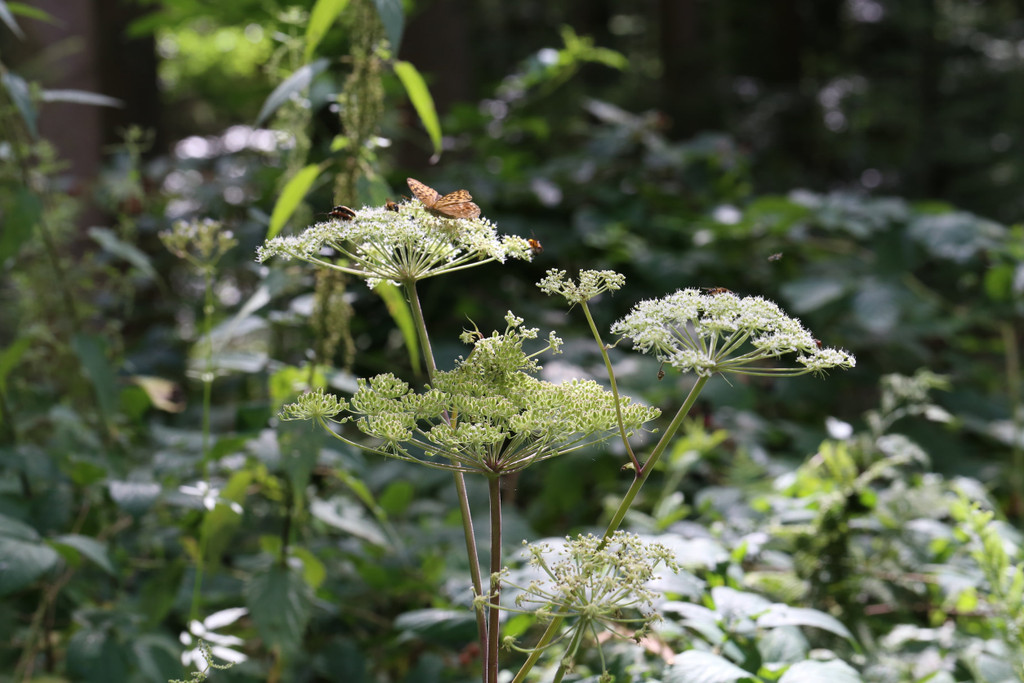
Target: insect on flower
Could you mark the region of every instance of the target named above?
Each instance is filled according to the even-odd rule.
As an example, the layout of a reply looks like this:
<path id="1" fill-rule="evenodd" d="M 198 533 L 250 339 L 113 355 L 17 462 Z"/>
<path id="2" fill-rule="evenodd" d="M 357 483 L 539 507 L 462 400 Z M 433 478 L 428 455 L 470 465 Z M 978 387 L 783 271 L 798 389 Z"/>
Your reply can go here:
<path id="1" fill-rule="evenodd" d="M 712 295 L 729 294 L 733 292 L 727 288 L 721 287 L 705 287 L 701 289 L 703 289 Z"/>
<path id="2" fill-rule="evenodd" d="M 476 219 L 481 215 L 481 208 L 471 201 L 472 197 L 467 190 L 461 189 L 443 196 L 432 188 L 412 178 L 407 178 L 407 184 L 414 195 L 426 208 L 431 214 L 452 218 Z"/>
<path id="3" fill-rule="evenodd" d="M 399 207 L 397 203 L 388 198 L 385 203 L 385 208 L 390 211 L 397 212 L 399 211 Z"/>
<path id="4" fill-rule="evenodd" d="M 331 211 L 327 215 L 340 220 L 349 221 L 353 219 L 356 214 L 354 210 L 346 206 L 338 205 L 333 207 Z"/>
<path id="5" fill-rule="evenodd" d="M 531 250 L 534 255 L 537 255 L 543 252 L 543 247 L 541 243 L 537 240 L 533 238 L 529 238 L 528 241 Z"/>

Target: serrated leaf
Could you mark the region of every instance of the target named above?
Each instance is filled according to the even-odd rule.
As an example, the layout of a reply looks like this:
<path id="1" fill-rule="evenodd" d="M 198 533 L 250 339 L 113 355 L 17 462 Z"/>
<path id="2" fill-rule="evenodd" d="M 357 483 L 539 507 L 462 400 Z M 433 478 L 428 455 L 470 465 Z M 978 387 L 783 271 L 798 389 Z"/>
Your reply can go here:
<path id="1" fill-rule="evenodd" d="M 109 574 L 116 576 L 116 572 L 105 547 L 100 543 L 91 537 L 75 534 L 66 534 L 51 539 L 50 544 L 54 546 L 69 548 L 90 560 Z"/>
<path id="2" fill-rule="evenodd" d="M 124 102 L 119 99 L 96 93 L 85 91 L 70 89 L 59 89 L 55 90 L 43 90 L 39 98 L 44 102 L 61 102 L 118 108 L 124 107 Z"/>
<path id="3" fill-rule="evenodd" d="M 0 20 L 20 39 L 24 40 L 25 36 L 19 25 L 18 25 L 5 0 L 0 0 Z"/>
<path id="4" fill-rule="evenodd" d="M 372 290 L 381 298 L 402 336 L 409 354 L 410 363 L 415 373 L 419 373 L 420 363 L 419 341 L 415 328 L 410 307 L 400 289 L 394 285 L 386 282 L 381 282 Z"/>
<path id="5" fill-rule="evenodd" d="M 289 180 L 282 191 L 273 208 L 266 237 L 269 239 L 275 237 L 281 230 L 300 204 L 319 175 L 321 170 L 320 166 L 316 164 L 311 164 L 302 169 Z"/>
<path id="6" fill-rule="evenodd" d="M 7 595 L 28 585 L 54 568 L 59 560 L 59 554 L 51 547 L 38 543 L 33 543 L 10 537 L 2 537 L 0 541 L 0 596 Z"/>
<path id="7" fill-rule="evenodd" d="M 0 233 L 0 266 L 17 255 L 21 247 L 32 235 L 34 228 L 39 224 L 42 213 L 42 204 L 39 198 L 30 190 L 26 187 L 19 187 L 13 191 L 11 203 L 7 206 L 4 218 L 3 229 Z"/>
<path id="8" fill-rule="evenodd" d="M 441 129 L 434 103 L 424 80 L 416 68 L 410 62 L 398 60 L 394 64 L 394 70 L 414 107 L 431 140 L 435 155 L 441 155 Z"/>
<path id="9" fill-rule="evenodd" d="M 312 602 L 312 592 L 302 577 L 288 568 L 275 564 L 267 570 L 252 576 L 246 588 L 246 603 L 258 631 L 268 649 L 279 648 L 287 653 L 298 649 L 310 617 Z"/>
<path id="10" fill-rule="evenodd" d="M 38 116 L 31 98 L 30 91 L 26 81 L 16 74 L 6 71 L 0 78 L 0 84 L 2 84 L 18 110 L 32 138 L 38 137 L 37 120 Z"/>
<path id="11" fill-rule="evenodd" d="M 104 228 L 94 227 L 89 229 L 88 234 L 103 250 L 126 261 L 153 280 L 158 280 L 158 275 L 148 255 L 133 245 L 123 241 L 111 230 Z"/>
<path id="12" fill-rule="evenodd" d="M 304 60 L 309 63 L 317 47 L 338 16 L 344 11 L 350 0 L 317 0 L 311 11 L 306 31 L 305 42 Z"/>
<path id="13" fill-rule="evenodd" d="M 106 356 L 106 341 L 101 337 L 95 335 L 77 334 L 72 339 L 71 346 L 79 360 L 86 375 L 90 380 L 101 411 L 106 416 L 112 416 L 117 395 L 117 387 L 114 372 Z"/>
<path id="14" fill-rule="evenodd" d="M 305 90 L 311 83 L 314 77 L 326 69 L 330 62 L 325 58 L 320 58 L 299 68 L 273 90 L 264 103 L 257 117 L 255 125 L 260 126 L 265 120 L 294 94 Z"/>
<path id="15" fill-rule="evenodd" d="M 400 45 L 404 29 L 404 15 L 401 0 L 374 0 L 374 4 L 377 10 L 378 15 L 384 27 L 390 46 L 392 54 L 397 53 Z"/>
<path id="16" fill-rule="evenodd" d="M 158 483 L 152 482 L 118 481 L 113 480 L 108 482 L 108 492 L 112 500 L 124 511 L 132 515 L 137 516 L 148 510 L 157 500 L 161 494 L 162 488 Z"/>
<path id="17" fill-rule="evenodd" d="M 672 666 L 665 671 L 664 678 L 664 683 L 729 683 L 745 678 L 754 678 L 752 674 L 720 656 L 712 653 L 695 650 L 688 650 L 677 656 Z"/>
<path id="18" fill-rule="evenodd" d="M 819 628 L 853 641 L 853 636 L 845 626 L 832 616 L 814 609 L 792 607 L 781 604 L 773 604 L 768 611 L 757 618 L 757 625 L 761 628 L 769 628 L 781 626 L 806 626 Z"/>
<path id="19" fill-rule="evenodd" d="M 779 683 L 820 683 L 824 681 L 831 683 L 861 683 L 862 679 L 857 671 L 844 662 L 839 660 L 830 661 L 807 661 L 799 662 L 790 667 L 779 679 Z"/>

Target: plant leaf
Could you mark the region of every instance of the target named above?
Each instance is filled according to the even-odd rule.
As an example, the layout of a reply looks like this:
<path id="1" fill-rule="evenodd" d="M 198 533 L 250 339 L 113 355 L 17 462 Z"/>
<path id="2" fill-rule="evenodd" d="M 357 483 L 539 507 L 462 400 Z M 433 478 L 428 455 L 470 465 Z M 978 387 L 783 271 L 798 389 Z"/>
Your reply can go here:
<path id="1" fill-rule="evenodd" d="M 779 680 L 779 683 L 819 683 L 824 680 L 833 683 L 861 683 L 862 679 L 857 671 L 841 660 L 823 661 L 813 661 L 809 660 L 796 663 L 787 670 Z"/>
<path id="2" fill-rule="evenodd" d="M 0 537 L 0 596 L 12 593 L 31 583 L 57 565 L 59 554 L 49 546 L 9 537 Z"/>
<path id="3" fill-rule="evenodd" d="M 327 68 L 329 61 L 325 58 L 320 58 L 313 62 L 304 65 L 298 69 L 274 89 L 265 101 L 257 117 L 255 125 L 259 126 L 275 111 L 294 94 L 307 88 L 315 76 Z"/>
<path id="4" fill-rule="evenodd" d="M 397 54 L 404 30 L 404 15 L 401 0 L 374 0 L 378 15 L 383 25 L 389 41 L 392 54 Z"/>
<path id="5" fill-rule="evenodd" d="M 819 628 L 853 641 L 853 636 L 845 626 L 832 616 L 814 609 L 792 607 L 782 604 L 773 604 L 768 611 L 757 618 L 757 626 L 761 628 L 769 628 L 788 625 L 797 626 L 807 626 Z"/>
<path id="6" fill-rule="evenodd" d="M 149 509 L 157 501 L 162 491 L 160 484 L 153 482 L 123 481 L 112 480 L 108 482 L 108 493 L 115 504 L 129 514 L 136 516 L 140 515 Z"/>
<path id="7" fill-rule="evenodd" d="M 420 368 L 420 353 L 418 340 L 410 308 L 399 288 L 387 282 L 381 282 L 374 288 L 374 292 L 380 296 L 401 334 L 408 350 L 410 361 L 414 372 L 418 373 Z"/>
<path id="8" fill-rule="evenodd" d="M 311 11 L 306 33 L 306 44 L 304 54 L 304 59 L 308 64 L 322 39 L 336 19 L 347 7 L 349 0 L 317 0 Z"/>
<path id="9" fill-rule="evenodd" d="M 10 258 L 16 256 L 22 244 L 31 237 L 33 230 L 40 220 L 42 215 L 42 205 L 40 200 L 28 187 L 18 187 L 13 194 L 13 200 L 7 212 L 4 220 L 3 229 L 0 233 L 0 267 Z"/>
<path id="10" fill-rule="evenodd" d="M 0 0 L 0 19 L 19 39 L 24 40 L 25 36 L 19 25 L 18 25 L 5 0 Z"/>
<path id="11" fill-rule="evenodd" d="M 38 137 L 37 120 L 37 113 L 31 97 L 27 83 L 18 75 L 8 71 L 0 77 L 0 81 L 11 98 L 22 117 L 30 134 L 34 138 Z"/>
<path id="12" fill-rule="evenodd" d="M 258 631 L 268 649 L 279 648 L 288 653 L 298 649 L 311 614 L 312 592 L 302 577 L 285 566 L 274 564 L 268 569 L 253 576 L 246 587 L 246 603 Z"/>
<path id="13" fill-rule="evenodd" d="M 71 89 L 61 89 L 57 90 L 42 90 L 40 99 L 44 102 L 62 102 L 110 107 L 115 108 L 121 108 L 125 106 L 123 100 L 100 94 L 86 91 Z"/>
<path id="14" fill-rule="evenodd" d="M 67 548 L 86 557 L 109 574 L 113 576 L 116 572 L 105 547 L 93 538 L 77 534 L 66 534 L 51 539 L 50 544 L 58 549 Z"/>
<path id="15" fill-rule="evenodd" d="M 115 374 L 106 356 L 106 343 L 104 339 L 96 335 L 76 334 L 72 340 L 71 345 L 93 387 L 100 409 L 105 416 L 112 416 L 117 394 Z"/>
<path id="16" fill-rule="evenodd" d="M 311 164 L 296 173 L 286 184 L 273 208 L 267 233 L 267 239 L 275 237 L 293 214 L 319 175 L 321 169 L 319 165 Z"/>
<path id="17" fill-rule="evenodd" d="M 431 139 L 435 155 L 441 155 L 441 129 L 434 103 L 424 80 L 416 68 L 410 62 L 398 60 L 394 64 L 394 70 L 410 99 Z"/>
<path id="18" fill-rule="evenodd" d="M 677 656 L 673 664 L 665 673 L 664 679 L 665 683 L 729 683 L 745 678 L 753 678 L 753 675 L 720 656 L 709 652 L 694 650 L 688 650 Z"/>
<path id="19" fill-rule="evenodd" d="M 158 275 L 147 254 L 133 245 L 123 241 L 110 229 L 98 227 L 89 228 L 88 235 L 105 251 L 126 261 L 136 268 L 141 272 L 155 281 L 158 280 Z"/>

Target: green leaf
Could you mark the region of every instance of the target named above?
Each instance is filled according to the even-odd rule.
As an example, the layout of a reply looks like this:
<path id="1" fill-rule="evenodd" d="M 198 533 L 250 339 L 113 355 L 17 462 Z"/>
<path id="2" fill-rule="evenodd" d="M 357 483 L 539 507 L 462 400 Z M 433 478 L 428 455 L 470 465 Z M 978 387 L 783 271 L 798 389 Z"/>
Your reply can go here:
<path id="1" fill-rule="evenodd" d="M 123 108 L 125 105 L 123 101 L 119 99 L 96 93 L 86 91 L 70 89 L 63 89 L 59 90 L 43 90 L 40 95 L 41 102 L 61 102 L 118 108 Z"/>
<path id="2" fill-rule="evenodd" d="M 52 548 L 39 543 L 28 542 L 10 537 L 0 537 L 0 596 L 7 595 L 21 589 L 56 567 L 60 555 Z"/>
<path id="3" fill-rule="evenodd" d="M 273 208 L 267 234 L 267 239 L 275 237 L 290 218 L 306 195 L 317 178 L 321 170 L 320 165 L 312 164 L 302 169 L 288 181 Z"/>
<path id="4" fill-rule="evenodd" d="M 367 518 L 363 509 L 352 501 L 339 497 L 335 497 L 329 501 L 319 500 L 313 500 L 310 504 L 310 513 L 316 518 L 332 527 L 343 531 L 370 543 L 382 547 L 388 547 L 389 543 L 385 535 L 374 520 Z"/>
<path id="5" fill-rule="evenodd" d="M 374 0 L 378 15 L 384 27 L 389 41 L 392 55 L 398 52 L 404 29 L 404 15 L 401 0 Z"/>
<path id="6" fill-rule="evenodd" d="M 0 76 L 0 81 L 11 98 L 22 117 L 32 138 L 38 137 L 37 120 L 37 113 L 33 104 L 27 83 L 19 76 L 9 71 Z"/>
<path id="7" fill-rule="evenodd" d="M 105 547 L 100 543 L 91 537 L 75 534 L 66 534 L 50 539 L 50 545 L 54 546 L 57 550 L 68 549 L 87 558 L 111 575 L 116 575 L 116 572 Z"/>
<path id="8" fill-rule="evenodd" d="M 14 368 L 20 359 L 31 344 L 31 338 L 24 336 L 17 339 L 9 346 L 0 353 L 0 392 L 5 391 L 6 385 L 6 379 L 11 370 Z"/>
<path id="9" fill-rule="evenodd" d="M 314 77 L 326 69 L 330 62 L 325 58 L 321 58 L 313 62 L 304 65 L 298 69 L 272 91 L 264 103 L 257 117 L 255 125 L 260 126 L 264 121 L 293 95 L 306 89 L 311 83 Z"/>
<path id="10" fill-rule="evenodd" d="M 302 575 L 305 582 L 309 585 L 311 589 L 316 590 L 323 582 L 326 578 L 327 573 L 324 563 L 317 558 L 316 555 L 306 548 L 296 547 L 291 549 L 290 554 L 302 561 L 303 567 Z"/>
<path id="11" fill-rule="evenodd" d="M 419 342 L 410 307 L 399 288 L 387 282 L 381 282 L 374 288 L 374 292 L 380 296 L 401 334 L 409 353 L 410 363 L 415 373 L 419 373 L 420 363 L 420 357 Z"/>
<path id="12" fill-rule="evenodd" d="M 291 652 L 298 649 L 310 617 L 313 596 L 308 584 L 300 575 L 286 567 L 275 564 L 268 569 L 253 576 L 246 587 L 246 603 L 258 631 L 268 649 L 279 648 L 285 652 Z"/>
<path id="13" fill-rule="evenodd" d="M 39 533 L 32 527 L 14 518 L 0 514 L 0 537 L 5 537 L 20 540 L 34 542 L 38 542 L 40 538 Z"/>
<path id="14" fill-rule="evenodd" d="M 720 656 L 709 652 L 694 650 L 688 650 L 676 657 L 673 665 L 665 671 L 664 679 L 665 683 L 729 683 L 746 678 L 753 678 L 753 675 Z"/>
<path id="15" fill-rule="evenodd" d="M 779 680 L 779 683 L 819 683 L 823 681 L 830 683 L 861 683 L 862 679 L 857 671 L 841 660 L 824 661 L 809 661 L 797 662 L 787 670 Z"/>
<path id="16" fill-rule="evenodd" d="M 158 275 L 147 254 L 133 245 L 123 241 L 110 229 L 94 227 L 89 229 L 88 234 L 105 251 L 126 261 L 153 280 L 158 280 Z"/>
<path id="17" fill-rule="evenodd" d="M 108 481 L 108 492 L 113 502 L 125 512 L 134 516 L 140 515 L 152 507 L 160 496 L 162 491 L 161 487 L 158 483 L 152 482 L 120 481 Z"/>
<path id="18" fill-rule="evenodd" d="M 757 618 L 757 627 L 762 628 L 769 628 L 781 626 L 807 626 L 819 628 L 853 641 L 853 636 L 845 626 L 832 616 L 814 609 L 792 607 L 782 604 L 773 604 L 768 611 Z"/>
<path id="19" fill-rule="evenodd" d="M 67 668 L 72 680 L 88 683 L 104 683 L 110 681 L 124 681 L 129 679 L 127 659 L 130 650 L 118 643 L 115 635 L 109 628 L 99 627 L 87 627 L 79 630 L 69 639 L 67 650 Z"/>
<path id="20" fill-rule="evenodd" d="M 0 231 L 0 266 L 4 265 L 9 259 L 15 257 L 18 253 L 22 244 L 30 238 L 35 227 L 39 224 L 42 214 L 42 205 L 40 200 L 32 191 L 25 187 L 18 187 L 12 194 L 12 202 L 7 208 L 2 231 Z"/>
<path id="21" fill-rule="evenodd" d="M 336 19 L 347 7 L 349 0 L 317 0 L 311 11 L 306 32 L 306 45 L 304 53 L 304 61 L 309 62 L 322 39 Z"/>
<path id="22" fill-rule="evenodd" d="M 96 335 L 76 334 L 72 340 L 71 345 L 93 387 L 101 412 L 107 416 L 112 416 L 117 397 L 117 388 L 114 372 L 106 357 L 106 343 L 104 339 Z"/>
<path id="23" fill-rule="evenodd" d="M 5 2 L 13 14 L 45 22 L 55 26 L 61 24 L 52 15 L 38 8 L 29 6 L 22 2 Z"/>
<path id="24" fill-rule="evenodd" d="M 474 639 L 476 635 L 476 621 L 471 610 L 435 609 L 411 610 L 398 616 L 394 623 L 395 628 L 412 633 L 421 638 L 436 644 L 446 645 L 463 644 Z"/>
<path id="25" fill-rule="evenodd" d="M 394 70 L 410 99 L 431 139 L 435 156 L 441 155 L 441 129 L 434 103 L 424 80 L 416 68 L 410 62 L 398 60 L 394 64 Z"/>
<path id="26" fill-rule="evenodd" d="M 25 36 L 10 10 L 5 0 L 0 0 L 0 19 L 19 39 L 24 40 Z"/>

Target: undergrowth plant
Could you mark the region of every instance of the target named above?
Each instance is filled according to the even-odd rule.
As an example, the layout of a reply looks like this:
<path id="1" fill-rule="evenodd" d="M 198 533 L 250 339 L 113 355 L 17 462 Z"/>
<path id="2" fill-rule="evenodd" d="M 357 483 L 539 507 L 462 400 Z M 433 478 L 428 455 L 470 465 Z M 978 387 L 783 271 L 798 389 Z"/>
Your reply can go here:
<path id="1" fill-rule="evenodd" d="M 453 473 L 471 570 L 485 683 L 498 682 L 501 611 L 530 609 L 547 627 L 530 647 L 509 639 L 506 644 L 528 654 L 513 681 L 523 681 L 544 653 L 558 653 L 553 680 L 560 681 L 573 666 L 584 642 L 603 642 L 602 631 L 641 641 L 653 615 L 647 583 L 659 566 L 673 572 L 676 562 L 662 545 L 645 543 L 618 528 L 708 381 L 715 375 L 793 376 L 855 366 L 852 355 L 825 345 L 773 303 L 757 296 L 741 297 L 726 290 L 684 289 L 655 300 L 641 301 L 610 330 L 620 340 L 610 345 L 594 321 L 589 303 L 601 294 L 622 289 L 626 279 L 613 271 L 582 271 L 575 280 L 560 270 L 550 270 L 538 287 L 583 312 L 606 367 L 608 389 L 591 380 L 577 379 L 555 384 L 536 378 L 542 353 L 558 353 L 562 341 L 552 332 L 540 343 L 540 334 L 512 311 L 505 313 L 505 330 L 484 334 L 475 325 L 460 338 L 472 348 L 450 371 L 439 371 L 416 288 L 421 280 L 488 264 L 503 264 L 513 259 L 532 260 L 537 246 L 525 238 L 501 235 L 487 218 L 451 218 L 415 200 L 403 204 L 366 208 L 312 226 L 300 235 L 270 238 L 259 250 L 259 259 L 295 259 L 365 280 L 371 287 L 385 281 L 401 287 L 410 306 L 427 370 L 427 382 L 421 390 L 390 372 L 361 380 L 350 398 L 339 398 L 317 387 L 281 410 L 283 420 L 314 420 L 334 439 L 367 452 Z M 519 585 L 515 609 L 501 601 L 507 571 L 502 553 L 502 478 L 555 458 L 566 457 L 612 437 L 621 441 L 634 480 L 599 538 L 567 539 L 560 561 L 543 559 L 550 549 L 531 547 L 527 552 L 548 580 Z M 648 455 L 636 452 L 632 438 L 642 431 L 655 431 L 660 412 L 620 394 L 609 350 L 627 338 L 636 351 L 653 355 L 666 367 L 697 376 L 690 391 Z M 470 507 L 464 479 L 469 474 L 486 479 L 490 508 L 482 521 Z M 489 565 L 481 568 L 473 528 L 483 521 L 489 529 Z"/>

